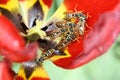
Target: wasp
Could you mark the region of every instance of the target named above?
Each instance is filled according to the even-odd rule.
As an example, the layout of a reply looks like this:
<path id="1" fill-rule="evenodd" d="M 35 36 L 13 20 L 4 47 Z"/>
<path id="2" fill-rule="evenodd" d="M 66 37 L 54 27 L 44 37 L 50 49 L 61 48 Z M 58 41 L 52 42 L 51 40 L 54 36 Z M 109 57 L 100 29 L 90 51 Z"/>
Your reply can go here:
<path id="1" fill-rule="evenodd" d="M 73 22 L 77 21 L 77 26 L 79 26 L 81 36 L 82 35 L 84 35 L 85 28 L 88 27 L 90 29 L 91 29 L 86 23 L 86 19 L 87 21 L 88 17 L 90 17 L 88 13 L 87 14 L 86 16 L 83 12 L 84 11 L 81 11 L 77 12 L 65 12 L 64 15 L 65 13 L 65 18 L 63 18 L 67 21 Z"/>
<path id="2" fill-rule="evenodd" d="M 63 21 L 61 21 L 55 22 L 55 24 L 57 28 L 57 29 L 47 32 L 45 33 L 47 33 L 47 37 L 48 37 L 50 41 L 52 41 L 56 43 L 57 44 L 53 47 L 44 52 L 40 57 L 37 62 L 41 64 L 43 61 L 49 58 L 50 58 L 55 55 L 61 55 L 62 53 L 63 51 L 64 53 L 64 48 L 68 46 L 71 42 L 77 40 L 80 35 L 83 36 L 84 36 L 84 33 L 86 25 L 87 16 L 81 12 L 68 12 L 64 13 L 65 15 L 65 17 Z M 60 37 L 59 42 L 56 42 L 55 41 L 58 37 L 59 39 Z M 74 18 L 74 22 L 73 20 Z"/>
<path id="3" fill-rule="evenodd" d="M 81 11 L 79 12 L 65 12 L 64 15 L 65 13 L 65 18 L 63 19 L 67 20 L 76 19 L 82 19 L 80 18 L 85 19 L 86 19 L 90 16 L 87 15 L 87 16 Z"/>
<path id="4" fill-rule="evenodd" d="M 76 23 L 68 21 L 69 22 L 56 22 L 56 26 L 59 27 L 64 27 L 68 26 L 71 27 L 75 27 L 76 25 Z"/>

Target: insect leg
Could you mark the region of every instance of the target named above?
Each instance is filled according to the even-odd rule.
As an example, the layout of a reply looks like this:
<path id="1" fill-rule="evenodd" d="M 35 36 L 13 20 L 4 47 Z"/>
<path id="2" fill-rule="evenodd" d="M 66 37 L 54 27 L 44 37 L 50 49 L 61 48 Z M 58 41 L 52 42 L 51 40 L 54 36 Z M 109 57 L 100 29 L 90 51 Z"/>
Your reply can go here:
<path id="1" fill-rule="evenodd" d="M 40 57 L 37 62 L 38 63 L 40 64 L 44 62 L 43 61 L 47 59 L 53 55 L 55 49 L 51 49 L 49 50 L 40 56 Z"/>

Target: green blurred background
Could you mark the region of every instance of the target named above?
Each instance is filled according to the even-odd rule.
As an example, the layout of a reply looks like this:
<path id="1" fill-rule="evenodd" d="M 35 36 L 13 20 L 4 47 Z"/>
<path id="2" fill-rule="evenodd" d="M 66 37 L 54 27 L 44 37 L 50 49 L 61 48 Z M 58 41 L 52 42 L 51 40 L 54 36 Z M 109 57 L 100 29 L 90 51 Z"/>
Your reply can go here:
<path id="1" fill-rule="evenodd" d="M 52 80 L 120 80 L 120 68 L 119 70 L 120 64 L 120 54 L 119 50 L 120 46 L 120 36 L 119 36 L 116 41 L 112 46 L 106 53 L 106 54 L 103 55 L 87 64 L 83 66 L 76 69 L 70 70 L 63 69 L 58 67 L 53 64 L 49 60 L 45 61 L 44 66 L 48 74 L 51 79 Z M 51 9 L 50 10 L 49 14 L 48 15 L 47 19 L 56 11 L 60 4 L 61 4 L 62 0 L 54 0 L 54 2 Z M 17 71 L 18 69 L 18 65 L 16 65 L 12 68 Z"/>

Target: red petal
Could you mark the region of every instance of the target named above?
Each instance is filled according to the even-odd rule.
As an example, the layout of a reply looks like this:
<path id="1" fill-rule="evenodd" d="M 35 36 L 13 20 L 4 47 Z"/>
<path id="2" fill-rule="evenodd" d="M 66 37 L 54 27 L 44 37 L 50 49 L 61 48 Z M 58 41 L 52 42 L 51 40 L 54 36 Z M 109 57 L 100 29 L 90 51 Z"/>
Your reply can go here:
<path id="1" fill-rule="evenodd" d="M 65 0 L 64 3 L 67 9 L 71 11 L 72 9 L 74 12 L 75 8 L 75 6 L 77 10 L 80 11 L 84 10 L 84 13 L 87 14 L 87 11 L 91 17 L 87 20 L 87 24 L 91 27 L 93 27 L 95 23 L 98 19 L 99 15 L 101 18 L 101 14 L 109 11 L 114 9 L 117 4 L 119 4 L 119 0 L 109 0 L 109 2 L 105 0 L 99 0 L 101 1 L 95 0 L 90 1 L 88 0 L 74 0 L 68 1 L 70 0 Z M 83 61 L 85 65 L 85 63 L 86 63 L 91 60 L 95 58 L 94 57 L 98 56 L 98 55 L 94 53 L 95 54 L 89 54 L 89 56 L 86 53 L 85 55 L 82 53 L 84 48 L 85 51 L 86 49 L 87 51 L 86 46 L 86 44 L 92 44 L 95 45 L 92 43 L 96 41 L 97 40 L 89 42 L 80 40 L 80 42 L 77 41 L 71 44 L 68 48 L 69 54 L 70 52 L 71 57 L 67 58 L 65 58 L 54 61 L 55 64 L 61 67 L 66 68 L 73 68 L 78 67 L 84 64 L 82 63 Z M 112 34 L 112 32 L 110 33 L 103 33 L 102 31 L 102 34 L 106 34 L 99 37 L 98 38 L 98 40 L 100 40 L 102 39 L 100 38 L 105 36 L 105 39 L 107 36 L 107 38 L 111 36 L 108 36 Z M 103 26 L 102 24 L 101 27 L 104 31 L 108 28 L 105 27 L 110 27 L 110 26 L 106 24 L 107 22 L 106 23 L 104 22 Z M 119 33 L 115 30 L 114 29 L 111 24 L 111 27 L 111 28 L 107 30 L 108 32 L 112 30 L 110 29 L 113 28 L 113 33 L 114 33 L 118 34 Z M 96 33 L 92 33 L 92 35 L 92 36 L 96 37 L 94 36 L 98 36 L 98 34 L 101 34 L 99 32 L 95 35 L 93 35 L 94 34 Z M 88 59 L 86 58 L 84 58 L 88 60 L 82 60 L 82 56 L 88 57 Z M 114 22 L 113 22 L 116 26 L 116 23 L 118 26 L 118 23 Z M 117 20 L 118 22 L 118 19 L 114 18 L 116 22 Z M 92 46 L 91 48 L 93 49 L 96 48 Z M 106 20 L 104 21 L 107 21 L 108 16 L 107 18 L 106 16 Z M 83 47 L 83 43 L 85 43 L 87 43 L 85 44 L 84 45 L 84 47 Z M 89 59 L 89 57 L 90 55 L 91 57 L 91 59 Z M 112 41 L 110 40 L 109 40 L 110 42 Z M 97 29 L 98 31 L 98 28 Z M 89 36 L 89 33 L 88 34 Z M 105 44 L 105 41 L 104 42 Z M 106 45 L 107 47 L 107 44 Z"/>
<path id="2" fill-rule="evenodd" d="M 30 44 L 22 50 L 18 51 L 14 51 L 2 50 L 1 51 L 4 56 L 10 60 L 14 62 L 21 62 L 31 60 L 36 56 L 37 48 L 37 43 L 32 43 Z"/>
<path id="3" fill-rule="evenodd" d="M 35 77 L 30 80 L 51 80 L 48 78 L 43 78 Z M 24 80 L 23 77 L 19 76 L 16 76 L 18 77 L 14 80 Z"/>
<path id="4" fill-rule="evenodd" d="M 53 0 L 43 0 L 44 3 L 50 8 L 52 4 Z"/>
<path id="5" fill-rule="evenodd" d="M 84 11 L 86 14 L 88 12 L 91 17 L 91 19 L 90 17 L 87 23 L 90 27 L 92 27 L 98 18 L 99 16 L 100 15 L 105 12 L 108 11 L 109 11 L 116 7 L 116 6 L 119 2 L 119 0 L 108 0 L 110 1 L 104 0 L 98 0 L 100 1 L 96 0 L 90 0 L 92 1 L 88 0 L 74 0 L 68 1 L 70 0 L 64 0 L 64 3 L 68 10 L 69 11 L 70 10 L 75 11 L 75 9 L 78 11 Z"/>
<path id="6" fill-rule="evenodd" d="M 17 76 L 15 80 L 24 80 L 24 78 L 20 76 Z"/>
<path id="7" fill-rule="evenodd" d="M 37 49 L 37 45 L 36 43 L 28 45 L 28 47 L 25 47 L 25 43 L 24 40 L 20 35 L 18 31 L 15 27 L 13 23 L 12 25 L 12 22 L 5 17 L 6 16 L 0 15 L 0 36 L 3 36 L 1 37 L 0 38 L 0 48 L 1 54 L 5 56 L 12 61 L 19 62 L 27 60 L 29 60 L 35 57 Z"/>
<path id="8" fill-rule="evenodd" d="M 69 67 L 70 68 L 74 68 L 78 66 L 80 66 L 84 64 L 89 62 L 95 58 L 99 56 L 108 50 L 119 34 L 120 32 L 120 4 L 116 9 L 115 11 L 107 13 L 101 16 L 99 20 L 95 25 L 94 29 L 93 30 L 89 35 L 84 41 L 84 50 L 85 48 L 84 53 L 86 55 L 80 56 L 79 56 L 75 59 L 74 60 Z"/>
<path id="9" fill-rule="evenodd" d="M 44 3 L 46 5 L 50 8 L 52 4 L 53 0 L 42 0 Z M 21 1 L 26 1 L 24 0 L 18 0 Z"/>
<path id="10" fill-rule="evenodd" d="M 2 47 L 2 49 L 8 50 L 12 51 L 12 50 L 16 51 L 17 50 L 21 50 L 25 47 L 25 43 L 24 40 L 20 35 L 14 24 L 4 16 L 2 15 L 0 15 L 0 36 L 3 36 L 1 37 L 0 38 L 0 44 L 1 42 L 0 47 Z"/>
<path id="11" fill-rule="evenodd" d="M 0 80 L 13 80 L 13 77 L 11 73 L 10 69 L 6 63 L 4 62 L 0 62 Z"/>
<path id="12" fill-rule="evenodd" d="M 8 4 L 6 3 L 10 0 L 0 0 L 0 4 Z"/>
<path id="13" fill-rule="evenodd" d="M 30 80 L 49 80 L 51 79 L 45 78 L 41 78 L 35 77 Z"/>

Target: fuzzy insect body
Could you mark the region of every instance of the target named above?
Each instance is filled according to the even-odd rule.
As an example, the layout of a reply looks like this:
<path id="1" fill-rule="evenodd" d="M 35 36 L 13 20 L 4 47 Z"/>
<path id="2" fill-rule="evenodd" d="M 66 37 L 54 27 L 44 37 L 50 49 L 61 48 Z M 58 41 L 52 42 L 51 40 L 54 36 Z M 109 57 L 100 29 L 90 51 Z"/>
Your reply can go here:
<path id="1" fill-rule="evenodd" d="M 88 14 L 87 16 L 81 11 L 79 12 L 65 12 L 64 15 L 65 13 L 65 18 L 63 19 L 70 21 L 68 20 L 77 19 L 83 18 L 86 19 L 88 18 Z"/>
<path id="2" fill-rule="evenodd" d="M 81 12 L 68 12 L 64 13 L 65 15 L 64 21 L 60 21 L 55 23 L 56 27 L 58 27 L 57 29 L 52 31 L 48 32 L 47 36 L 50 38 L 50 41 L 55 41 L 53 40 L 59 37 L 61 37 L 61 39 L 58 44 L 57 43 L 55 47 L 48 50 L 42 54 L 38 61 L 40 63 L 41 63 L 45 60 L 49 58 L 54 55 L 61 55 L 61 52 L 64 52 L 64 48 L 68 46 L 71 42 L 77 40 L 79 36 L 82 36 L 83 38 L 84 34 L 84 33 L 86 25 L 86 20 L 88 17 L 84 14 Z"/>

